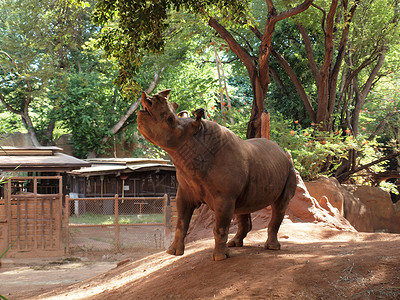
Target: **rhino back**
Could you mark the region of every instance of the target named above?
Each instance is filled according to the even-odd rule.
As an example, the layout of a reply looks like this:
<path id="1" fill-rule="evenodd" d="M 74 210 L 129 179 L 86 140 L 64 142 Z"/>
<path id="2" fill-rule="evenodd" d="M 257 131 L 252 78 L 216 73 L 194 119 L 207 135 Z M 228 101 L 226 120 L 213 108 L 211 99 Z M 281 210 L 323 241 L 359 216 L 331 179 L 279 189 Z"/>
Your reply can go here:
<path id="1" fill-rule="evenodd" d="M 236 213 L 249 213 L 260 209 L 276 201 L 281 195 L 285 187 L 288 178 L 293 168 L 291 163 L 284 152 L 275 142 L 269 141 L 263 138 L 258 139 L 253 139 L 245 141 L 247 146 L 246 157 L 248 172 L 246 185 L 243 189 L 241 194 L 236 203 Z"/>
<path id="2" fill-rule="evenodd" d="M 213 209 L 213 199 L 220 196 L 235 202 L 235 206 L 239 213 L 240 209 L 245 212 L 255 211 L 268 205 L 277 199 L 283 191 L 291 164 L 285 154 L 276 143 L 263 139 L 253 139 L 244 141 L 229 130 L 214 123 L 205 121 L 203 129 L 190 140 L 188 140 L 173 160 L 177 168 L 177 174 L 180 186 L 187 194 L 191 194 L 190 198 L 198 203 L 205 202 Z"/>

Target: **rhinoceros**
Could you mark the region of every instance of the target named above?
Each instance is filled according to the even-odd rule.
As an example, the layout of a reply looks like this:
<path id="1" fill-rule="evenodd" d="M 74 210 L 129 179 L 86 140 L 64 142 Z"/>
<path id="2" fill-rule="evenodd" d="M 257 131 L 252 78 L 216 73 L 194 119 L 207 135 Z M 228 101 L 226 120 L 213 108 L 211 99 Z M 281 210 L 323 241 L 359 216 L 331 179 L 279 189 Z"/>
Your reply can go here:
<path id="1" fill-rule="evenodd" d="M 174 240 L 167 251 L 169 254 L 180 255 L 184 254 L 184 241 L 194 209 L 205 203 L 215 214 L 215 225 L 213 230 L 215 243 L 212 259 L 216 261 L 226 259 L 230 253 L 227 247 L 243 247 L 243 240 L 252 227 L 250 213 L 272 205 L 272 215 L 268 228 L 268 238 L 265 244 L 264 249 L 280 250 L 280 245 L 278 241 L 277 234 L 285 213 L 286 208 L 296 189 L 296 177 L 293 164 L 285 153 L 276 143 L 263 138 L 258 138 L 243 140 L 226 128 L 216 123 L 202 118 L 204 110 L 196 110 L 196 118 L 178 117 L 176 113 L 177 105 L 168 101 L 170 93 L 169 89 L 159 92 L 151 97 L 143 91 L 141 99 L 143 109 L 137 113 L 137 123 L 140 132 L 147 140 L 165 150 L 170 156 L 176 168 L 177 179 L 179 184 L 176 199 L 178 216 Z M 235 236 L 227 243 L 230 224 L 234 214 L 238 222 L 238 230 Z"/>

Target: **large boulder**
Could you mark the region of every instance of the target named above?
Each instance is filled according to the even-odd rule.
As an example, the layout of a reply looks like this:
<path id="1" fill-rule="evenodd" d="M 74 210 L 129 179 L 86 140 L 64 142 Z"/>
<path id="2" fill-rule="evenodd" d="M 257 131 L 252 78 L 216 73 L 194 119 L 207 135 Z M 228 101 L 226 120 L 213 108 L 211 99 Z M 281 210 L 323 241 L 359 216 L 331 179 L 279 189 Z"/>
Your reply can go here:
<path id="1" fill-rule="evenodd" d="M 385 191 L 378 187 L 365 186 L 357 185 L 344 185 L 352 194 L 366 205 L 369 209 L 371 213 L 371 220 L 374 232 L 379 231 L 395 233 L 400 233 L 400 214 L 396 212 L 389 193 Z"/>
<path id="2" fill-rule="evenodd" d="M 286 213 L 293 222 L 319 222 L 336 229 L 343 230 L 355 231 L 355 228 L 350 223 L 350 222 L 343 217 L 338 209 L 331 204 L 329 198 L 323 195 L 318 198 L 313 197 L 309 192 L 306 185 L 297 171 L 297 187 L 295 195 L 290 202 Z"/>
<path id="3" fill-rule="evenodd" d="M 369 207 L 357 198 L 355 197 L 347 190 L 334 178 L 329 178 L 321 175 L 318 179 L 305 183 L 306 186 L 310 195 L 316 199 L 321 199 L 325 196 L 333 206 L 338 209 L 341 215 L 346 218 L 357 231 L 366 232 L 373 232 L 374 230 L 371 219 L 371 213 Z"/>

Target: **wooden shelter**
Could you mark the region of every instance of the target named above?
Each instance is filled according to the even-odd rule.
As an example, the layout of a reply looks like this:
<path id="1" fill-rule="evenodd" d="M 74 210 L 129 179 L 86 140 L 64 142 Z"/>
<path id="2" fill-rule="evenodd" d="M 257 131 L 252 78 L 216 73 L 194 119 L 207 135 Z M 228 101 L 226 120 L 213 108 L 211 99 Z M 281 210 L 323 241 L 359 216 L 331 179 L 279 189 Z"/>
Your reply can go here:
<path id="1" fill-rule="evenodd" d="M 112 197 L 117 194 L 121 197 L 156 197 L 166 195 L 176 195 L 177 188 L 176 171 L 174 166 L 169 161 L 161 159 L 129 158 L 97 158 L 85 160 L 90 163 L 92 167 L 84 167 L 80 169 L 69 172 L 71 176 L 70 192 L 77 197 Z"/>
<path id="2" fill-rule="evenodd" d="M 61 153 L 62 149 L 57 147 L 9 147 L 3 146 L 0 151 L 0 168 L 1 172 L 0 193 L 0 254 L 6 250 L 10 244 L 14 244 L 6 255 L 11 256 L 40 256 L 59 255 L 64 253 L 62 239 L 62 204 L 64 193 L 64 182 L 67 175 L 66 172 L 78 168 L 91 165 L 89 163 L 68 155 Z"/>
<path id="3" fill-rule="evenodd" d="M 69 172 L 70 178 L 70 198 L 80 198 L 95 197 L 100 198 L 113 197 L 117 194 L 120 198 L 129 197 L 161 197 L 165 195 L 175 197 L 178 184 L 176 178 L 176 171 L 174 166 L 169 161 L 161 159 L 129 158 L 98 158 L 85 160 L 91 163 L 91 167 L 86 167 Z M 89 207 L 75 206 L 71 208 L 71 213 L 83 213 L 87 212 L 108 214 L 112 214 L 112 208 L 109 201 L 105 201 L 102 205 Z M 133 201 L 127 202 L 122 201 L 119 207 L 121 212 L 128 211 L 133 211 L 138 208 L 130 207 L 135 205 Z M 146 204 L 150 205 L 147 200 Z"/>

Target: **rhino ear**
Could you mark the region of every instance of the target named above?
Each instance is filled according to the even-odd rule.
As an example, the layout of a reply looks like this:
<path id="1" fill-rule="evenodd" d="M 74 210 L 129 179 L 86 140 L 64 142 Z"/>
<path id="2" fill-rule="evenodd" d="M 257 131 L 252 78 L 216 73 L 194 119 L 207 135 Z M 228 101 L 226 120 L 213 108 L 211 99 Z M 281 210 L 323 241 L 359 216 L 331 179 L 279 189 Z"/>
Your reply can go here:
<path id="1" fill-rule="evenodd" d="M 177 103 L 173 102 L 171 103 L 170 103 L 174 111 L 176 111 L 179 105 Z"/>
<path id="2" fill-rule="evenodd" d="M 203 118 L 205 118 L 205 110 L 202 108 L 200 108 L 196 110 L 191 113 L 196 117 L 196 121 L 198 121 L 202 119 Z"/>
<path id="3" fill-rule="evenodd" d="M 204 111 L 203 107 L 192 112 L 196 119 L 193 123 L 192 121 L 192 126 L 197 129 L 200 127 L 202 119 L 203 118 L 205 117 L 205 109 Z"/>
<path id="4" fill-rule="evenodd" d="M 168 101 L 169 97 L 169 96 L 171 89 L 165 89 L 167 90 L 160 91 L 158 94 L 164 98 Z"/>

